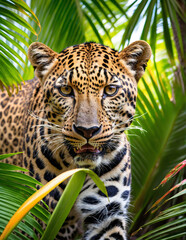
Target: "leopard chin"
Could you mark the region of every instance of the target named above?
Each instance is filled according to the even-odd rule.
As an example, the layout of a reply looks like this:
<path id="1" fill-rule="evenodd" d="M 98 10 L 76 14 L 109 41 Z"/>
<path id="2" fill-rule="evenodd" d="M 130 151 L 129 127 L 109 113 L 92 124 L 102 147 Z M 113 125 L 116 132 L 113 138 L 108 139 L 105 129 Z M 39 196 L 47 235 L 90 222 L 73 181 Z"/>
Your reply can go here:
<path id="1" fill-rule="evenodd" d="M 99 165 L 101 161 L 101 157 L 100 154 L 90 153 L 79 153 L 81 154 L 77 154 L 74 158 L 75 164 L 78 166 L 76 167 L 83 168 L 88 168 L 92 170 L 93 170 Z"/>

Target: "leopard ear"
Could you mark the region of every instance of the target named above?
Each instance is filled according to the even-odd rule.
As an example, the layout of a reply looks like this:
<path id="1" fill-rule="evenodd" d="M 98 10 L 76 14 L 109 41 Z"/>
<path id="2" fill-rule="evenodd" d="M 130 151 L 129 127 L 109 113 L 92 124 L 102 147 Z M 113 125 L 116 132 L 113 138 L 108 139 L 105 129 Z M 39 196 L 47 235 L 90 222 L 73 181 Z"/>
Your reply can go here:
<path id="1" fill-rule="evenodd" d="M 39 42 L 34 42 L 29 46 L 28 53 L 28 57 L 31 63 L 35 69 L 36 76 L 42 81 L 48 74 L 53 68 L 56 65 L 57 61 L 57 56 L 58 54 L 44 44 Z"/>
<path id="2" fill-rule="evenodd" d="M 141 78 L 144 73 L 147 63 L 151 56 L 151 49 L 149 45 L 149 44 L 144 41 L 140 40 L 141 41 L 136 41 L 131 44 L 119 53 L 119 56 L 121 64 L 125 66 L 123 67 L 129 68 L 131 73 L 137 81 Z"/>

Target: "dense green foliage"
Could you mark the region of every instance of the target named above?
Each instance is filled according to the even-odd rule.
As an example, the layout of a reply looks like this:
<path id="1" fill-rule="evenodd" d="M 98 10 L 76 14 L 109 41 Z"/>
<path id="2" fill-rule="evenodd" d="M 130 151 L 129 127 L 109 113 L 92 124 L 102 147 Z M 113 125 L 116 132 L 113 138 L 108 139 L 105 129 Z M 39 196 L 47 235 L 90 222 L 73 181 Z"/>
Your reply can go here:
<path id="1" fill-rule="evenodd" d="M 42 185 L 38 181 L 18 171 L 22 171 L 27 172 L 28 170 L 19 167 L 4 163 L 0 162 L 0 177 L 1 181 L 0 186 L 0 230 L 1 234 L 11 217 L 21 205 L 25 201 L 26 201 L 28 197 L 34 193 L 36 189 L 36 184 Z M 33 226 L 41 235 L 43 232 L 41 225 L 34 219 L 33 215 L 37 217 L 43 221 L 43 222 L 48 223 L 49 216 L 50 216 L 49 212 L 39 205 L 32 209 L 28 215 L 24 217 L 24 222 L 20 222 L 15 231 L 11 235 L 8 239 L 12 240 L 19 239 L 29 239 L 21 233 L 20 230 L 28 233 L 34 240 L 38 238 L 33 230 Z M 2 160 L 15 154 L 5 154 L 0 156 L 0 160 Z"/>
<path id="2" fill-rule="evenodd" d="M 143 78 L 139 82 L 136 114 L 133 125 L 128 130 L 128 134 L 132 147 L 132 198 L 130 235 L 143 226 L 142 231 L 133 234 L 130 239 L 184 239 L 185 218 L 184 211 L 186 200 L 183 194 L 175 195 L 185 187 L 182 185 L 171 192 L 172 198 L 164 204 L 159 206 L 156 212 L 148 211 L 155 201 L 175 185 L 181 182 L 185 178 L 183 170 L 161 188 L 154 189 L 171 169 L 186 158 L 186 97 L 185 90 L 186 60 L 184 54 L 186 50 L 186 24 L 185 20 L 186 6 L 184 0 L 141 0 L 137 1 L 97 0 L 38 1 L 33 0 L 29 1 L 29 7 L 23 2 L 19 0 L 7 0 L 1 2 L 3 18 L 1 30 L 2 34 L 2 52 L 0 62 L 3 70 L 0 76 L 0 86 L 11 86 L 21 82 L 21 75 L 24 81 L 33 77 L 33 70 L 24 54 L 28 45 L 32 41 L 40 41 L 46 44 L 58 52 L 68 46 L 86 41 L 96 41 L 110 46 L 120 50 L 130 42 L 141 39 L 146 40 L 151 45 L 153 54 L 152 59 Z M 161 221 L 162 212 L 168 217 Z M 25 66 L 20 63 L 25 59 Z M 12 11 L 14 18 L 10 17 Z M 38 33 L 38 39 L 34 36 Z M 16 68 L 12 67 L 16 62 Z M 19 72 L 16 76 L 17 68 Z M 151 224 L 154 220 L 155 225 Z"/>
<path id="3" fill-rule="evenodd" d="M 33 11 L 29 8 L 27 4 L 22 1 L 11 1 L 5 0 L 0 2 L 1 19 L 0 31 L 1 37 L 0 41 L 1 43 L 0 50 L 1 48 L 0 63 L 1 67 L 0 78 L 0 89 L 3 89 L 3 84 L 10 95 L 10 91 L 8 86 L 11 86 L 13 91 L 15 86 L 23 81 L 22 75 L 20 73 L 20 69 L 23 71 L 25 63 L 25 57 L 27 56 L 26 47 L 28 47 L 31 40 L 29 37 L 30 33 L 37 35 L 36 31 L 34 30 L 25 17 L 27 17 L 32 22 L 36 22 L 37 25 L 40 26 L 37 18 Z M 28 32 L 24 30 L 28 30 Z"/>

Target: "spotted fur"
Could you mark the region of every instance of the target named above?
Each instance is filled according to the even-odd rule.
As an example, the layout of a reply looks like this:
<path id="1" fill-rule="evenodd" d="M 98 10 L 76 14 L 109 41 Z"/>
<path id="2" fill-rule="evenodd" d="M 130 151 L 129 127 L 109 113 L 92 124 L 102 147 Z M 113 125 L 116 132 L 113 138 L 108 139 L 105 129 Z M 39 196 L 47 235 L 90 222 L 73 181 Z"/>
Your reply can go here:
<path id="1" fill-rule="evenodd" d="M 130 153 L 130 146 L 124 132 L 131 124 L 135 111 L 137 91 L 137 82 L 144 72 L 147 62 L 150 58 L 151 52 L 149 45 L 143 41 L 136 41 L 120 52 L 96 43 L 86 43 L 67 48 L 58 54 L 42 43 L 33 43 L 29 48 L 29 59 L 35 69 L 35 78 L 24 85 L 18 95 L 14 95 L 9 98 L 6 93 L 1 93 L 0 124 L 1 128 L 0 143 L 0 154 L 24 150 L 24 154 L 5 161 L 28 168 L 31 175 L 44 184 L 63 172 L 78 167 L 86 167 L 95 171 L 105 184 L 109 195 L 110 203 L 102 192 L 97 188 L 92 180 L 88 176 L 76 203 L 56 239 L 73 239 L 78 230 L 83 233 L 83 239 L 88 240 L 122 240 L 127 239 L 127 209 L 130 197 L 131 174 Z M 44 199 L 52 211 L 65 187 L 64 182 Z"/>

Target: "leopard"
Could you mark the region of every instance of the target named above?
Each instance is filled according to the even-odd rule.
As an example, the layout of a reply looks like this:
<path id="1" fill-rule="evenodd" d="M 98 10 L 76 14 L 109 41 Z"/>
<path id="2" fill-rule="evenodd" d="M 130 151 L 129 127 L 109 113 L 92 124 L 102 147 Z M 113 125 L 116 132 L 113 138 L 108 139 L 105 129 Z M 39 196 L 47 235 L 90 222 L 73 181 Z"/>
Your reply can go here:
<path id="1" fill-rule="evenodd" d="M 131 196 L 131 149 L 126 132 L 133 120 L 135 112 L 137 95 L 137 85 L 144 72 L 151 55 L 151 48 L 147 42 L 140 40 L 130 44 L 121 51 L 117 51 L 105 45 L 93 42 L 88 42 L 68 47 L 59 53 L 57 53 L 43 43 L 37 42 L 32 43 L 28 50 L 28 57 L 34 69 L 35 75 L 34 79 L 25 82 L 18 93 L 9 97 L 5 91 L 1 91 L 0 104 L 0 154 L 19 152 L 23 153 L 6 159 L 7 163 L 17 165 L 28 169 L 30 175 L 43 184 L 45 184 L 63 172 L 77 168 L 88 168 L 95 172 L 103 182 L 107 190 L 109 202 L 106 195 L 102 193 L 88 175 L 79 195 L 70 213 L 55 239 L 70 240 L 75 239 L 76 233 L 81 234 L 83 240 L 128 240 L 127 230 L 128 222 L 128 208 Z M 52 212 L 65 188 L 68 181 L 62 183 L 48 195 L 44 199 Z"/>

